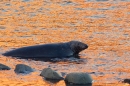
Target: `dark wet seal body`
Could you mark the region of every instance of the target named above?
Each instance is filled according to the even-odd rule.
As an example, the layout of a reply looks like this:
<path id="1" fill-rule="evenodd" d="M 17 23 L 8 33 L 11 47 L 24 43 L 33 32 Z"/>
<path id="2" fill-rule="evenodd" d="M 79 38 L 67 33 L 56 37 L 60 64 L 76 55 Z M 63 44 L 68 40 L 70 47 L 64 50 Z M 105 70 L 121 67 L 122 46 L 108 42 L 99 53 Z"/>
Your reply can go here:
<path id="1" fill-rule="evenodd" d="M 57 43 L 47 44 L 39 45 L 24 47 L 20 48 L 10 51 L 9 51 L 5 53 L 2 54 L 5 56 L 19 57 L 22 58 L 33 58 L 31 59 L 35 58 L 33 59 L 39 58 L 37 59 L 42 59 L 47 58 L 45 59 L 49 58 L 47 59 L 54 58 L 62 58 L 74 56 L 78 56 L 79 52 L 89 47 L 85 44 L 81 42 L 77 41 L 69 41 L 71 42 L 61 43 Z"/>

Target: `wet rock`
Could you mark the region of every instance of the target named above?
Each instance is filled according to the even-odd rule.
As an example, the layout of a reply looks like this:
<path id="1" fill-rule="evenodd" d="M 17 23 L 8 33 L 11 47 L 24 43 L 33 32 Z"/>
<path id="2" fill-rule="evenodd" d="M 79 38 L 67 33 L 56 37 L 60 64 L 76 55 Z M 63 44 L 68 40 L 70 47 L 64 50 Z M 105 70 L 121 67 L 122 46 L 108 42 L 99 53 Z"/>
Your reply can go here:
<path id="1" fill-rule="evenodd" d="M 5 65 L 0 63 L 0 70 L 10 70 L 11 68 Z"/>
<path id="2" fill-rule="evenodd" d="M 81 73 L 83 72 L 79 73 L 73 73 L 67 74 L 67 76 L 65 78 L 65 82 L 71 84 L 82 84 L 80 85 L 87 84 L 91 84 L 89 86 L 92 84 L 92 80 L 91 76 L 87 73 Z"/>
<path id="3" fill-rule="evenodd" d="M 55 71 L 50 68 L 47 68 L 43 69 L 40 75 L 41 76 L 42 76 L 47 79 L 60 80 L 64 79 L 63 78 L 61 74 Z"/>
<path id="4" fill-rule="evenodd" d="M 17 73 L 29 74 L 30 73 L 34 71 L 32 68 L 27 65 L 23 64 L 17 64 L 14 71 Z"/>
<path id="5" fill-rule="evenodd" d="M 124 79 L 123 83 L 127 83 L 130 84 L 130 79 Z"/>

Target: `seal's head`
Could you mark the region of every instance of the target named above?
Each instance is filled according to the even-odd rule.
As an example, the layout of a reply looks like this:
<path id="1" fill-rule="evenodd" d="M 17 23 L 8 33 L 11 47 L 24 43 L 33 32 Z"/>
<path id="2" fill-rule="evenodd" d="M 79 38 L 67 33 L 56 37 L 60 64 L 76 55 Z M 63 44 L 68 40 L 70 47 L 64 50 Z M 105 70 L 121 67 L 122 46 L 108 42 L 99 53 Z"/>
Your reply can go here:
<path id="1" fill-rule="evenodd" d="M 88 45 L 84 43 L 77 41 L 70 41 L 69 44 L 70 47 L 74 53 L 75 54 L 77 54 L 83 50 L 88 48 Z"/>

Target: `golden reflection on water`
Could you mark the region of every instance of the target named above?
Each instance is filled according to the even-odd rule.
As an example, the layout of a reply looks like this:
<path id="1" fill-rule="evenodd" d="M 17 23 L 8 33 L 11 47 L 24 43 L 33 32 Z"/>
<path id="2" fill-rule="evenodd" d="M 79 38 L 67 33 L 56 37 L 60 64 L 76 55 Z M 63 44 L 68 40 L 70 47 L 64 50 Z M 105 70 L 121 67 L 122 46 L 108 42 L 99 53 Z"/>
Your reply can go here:
<path id="1" fill-rule="evenodd" d="M 30 61 L 5 57 L 1 55 L 0 62 L 7 65 L 11 67 L 12 69 L 8 71 L 0 71 L 0 85 L 5 86 L 9 85 L 10 86 L 41 86 L 41 85 L 48 86 L 53 85 L 43 80 L 42 77 L 39 76 L 40 70 L 49 66 L 49 65 L 60 72 L 70 73 L 75 71 L 82 72 L 86 72 L 93 73 L 92 76 L 95 81 L 93 85 L 96 86 L 112 86 L 116 85 L 121 86 L 128 86 L 128 84 L 121 83 L 119 81 L 124 79 L 130 77 L 130 71 L 129 62 L 130 60 L 128 56 L 130 55 L 130 38 L 129 34 L 130 32 L 129 28 L 130 26 L 129 22 L 130 14 L 130 3 L 125 1 L 104 1 L 96 2 L 87 0 L 83 1 L 79 0 L 63 1 L 58 0 L 54 1 L 49 1 L 43 0 L 39 1 L 25 0 L 18 1 L 2 0 L 0 3 L 0 39 L 1 53 L 9 50 L 15 48 L 32 45 L 39 44 L 59 42 L 64 42 L 72 40 L 78 40 L 84 42 L 89 45 L 89 48 L 81 53 L 81 58 L 86 58 L 86 63 L 82 64 L 76 64 L 72 62 L 70 63 L 65 62 L 53 63 L 37 61 Z M 23 63 L 29 65 L 37 70 L 37 71 L 25 76 L 20 75 L 16 75 L 14 72 L 15 64 Z M 54 84 L 56 86 L 65 86 L 64 80 Z"/>

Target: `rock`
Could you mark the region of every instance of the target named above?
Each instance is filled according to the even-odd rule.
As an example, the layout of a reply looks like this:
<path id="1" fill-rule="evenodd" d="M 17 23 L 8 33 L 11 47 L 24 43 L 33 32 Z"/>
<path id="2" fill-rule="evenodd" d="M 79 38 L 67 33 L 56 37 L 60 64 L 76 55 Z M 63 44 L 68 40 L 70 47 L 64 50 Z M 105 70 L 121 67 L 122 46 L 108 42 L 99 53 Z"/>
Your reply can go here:
<path id="1" fill-rule="evenodd" d="M 54 81 L 54 79 L 58 80 L 62 80 L 63 78 L 61 74 L 55 71 L 50 68 L 46 68 L 44 69 L 43 69 L 40 75 L 41 76 L 42 76 L 46 79 L 53 79 Z"/>
<path id="2" fill-rule="evenodd" d="M 123 83 L 127 83 L 130 84 L 130 79 L 124 79 Z"/>
<path id="3" fill-rule="evenodd" d="M 86 84 L 90 84 L 91 85 L 92 84 L 92 80 L 91 76 L 87 73 L 81 73 L 83 72 L 79 73 L 75 73 L 77 72 L 68 74 L 67 75 L 65 78 L 65 82 L 67 83 L 74 84 L 82 84 L 80 85 Z"/>
<path id="4" fill-rule="evenodd" d="M 0 70 L 10 70 L 11 68 L 5 65 L 0 63 Z"/>
<path id="5" fill-rule="evenodd" d="M 29 74 L 30 73 L 34 71 L 32 68 L 27 65 L 23 64 L 17 64 L 14 71 L 17 73 Z"/>

